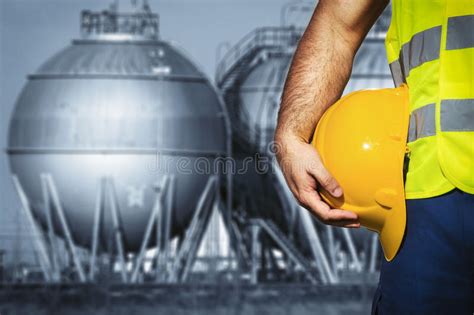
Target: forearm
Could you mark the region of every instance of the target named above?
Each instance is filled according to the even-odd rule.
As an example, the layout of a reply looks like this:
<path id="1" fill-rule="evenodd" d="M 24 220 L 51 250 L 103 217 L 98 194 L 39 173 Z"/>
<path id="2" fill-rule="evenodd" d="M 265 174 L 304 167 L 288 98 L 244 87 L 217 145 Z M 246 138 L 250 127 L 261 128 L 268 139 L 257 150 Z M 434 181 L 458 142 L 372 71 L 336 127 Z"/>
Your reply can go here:
<path id="1" fill-rule="evenodd" d="M 343 195 L 343 191 L 335 179 L 324 166 L 316 149 L 309 143 L 317 123 L 322 115 L 341 95 L 350 75 L 354 56 L 366 34 L 386 5 L 389 0 L 320 0 L 295 54 L 284 89 L 275 138 L 279 148 L 276 154 L 287 184 L 300 205 L 311 211 L 323 223 L 356 228 L 360 226 L 357 215 L 349 211 L 331 209 L 321 198 L 317 191 L 320 187 L 330 193 L 333 197 L 338 198 Z"/>
<path id="2" fill-rule="evenodd" d="M 310 141 L 317 123 L 322 115 L 335 101 L 339 99 L 349 79 L 355 54 L 367 32 L 386 4 L 382 0 L 375 4 L 371 1 L 367 1 L 364 6 L 351 11 L 352 16 L 343 16 L 347 4 L 332 0 L 332 3 L 321 1 L 303 36 L 297 49 L 286 81 L 281 104 L 276 135 L 277 142 L 284 137 L 296 137 L 306 142 Z M 362 16 L 366 21 L 360 21 L 358 15 Z"/>
<path id="3" fill-rule="evenodd" d="M 309 143 L 310 138 L 319 119 L 326 109 L 339 98 L 349 78 L 352 66 L 353 54 L 342 43 L 338 43 L 336 31 L 326 27 L 313 30 L 308 30 L 304 35 L 296 52 L 286 81 L 280 109 L 277 136 L 282 134 L 295 136 Z"/>

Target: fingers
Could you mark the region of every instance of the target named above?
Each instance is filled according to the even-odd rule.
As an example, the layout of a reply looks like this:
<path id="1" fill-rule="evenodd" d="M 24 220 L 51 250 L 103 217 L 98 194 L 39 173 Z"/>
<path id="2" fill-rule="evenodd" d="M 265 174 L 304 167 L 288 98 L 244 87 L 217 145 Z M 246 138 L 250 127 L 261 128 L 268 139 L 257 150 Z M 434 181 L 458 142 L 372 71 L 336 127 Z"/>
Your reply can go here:
<path id="1" fill-rule="evenodd" d="M 323 201 L 316 190 L 316 182 L 315 178 L 306 172 L 293 172 L 287 179 L 287 181 L 291 190 L 301 206 L 313 213 L 321 223 L 342 227 L 355 228 L 361 227 L 358 220 L 358 216 L 352 212 L 339 209 L 331 209 L 330 206 Z"/>
<path id="2" fill-rule="evenodd" d="M 338 209 L 329 209 L 329 211 L 327 211 L 325 220 L 330 222 L 341 221 L 345 220 L 350 221 L 358 220 L 358 218 L 357 214 L 353 213 L 354 212 Z"/>
<path id="3" fill-rule="evenodd" d="M 360 228 L 360 223 L 357 219 L 353 219 L 351 220 L 331 220 L 326 222 L 325 224 L 330 225 L 341 227 L 350 228 L 355 229 Z"/>
<path id="4" fill-rule="evenodd" d="M 311 211 L 322 223 L 341 227 L 356 228 L 360 227 L 357 214 L 349 211 L 338 209 L 332 209 L 324 202 L 321 199 L 317 192 L 313 191 L 306 191 L 298 194 L 298 199 L 301 205 L 305 208 Z"/>
<path id="5" fill-rule="evenodd" d="M 326 168 L 323 163 L 319 154 L 313 146 L 307 144 L 307 150 L 305 159 L 306 163 L 304 166 L 305 171 L 315 178 L 321 187 L 323 188 L 336 198 L 342 196 L 343 192 L 342 188 L 340 186 L 336 180 L 332 175 Z"/>
<path id="6" fill-rule="evenodd" d="M 324 166 L 316 149 L 311 145 L 300 140 L 292 140 L 283 145 L 279 157 L 279 163 L 286 180 L 290 189 L 300 204 L 302 206 L 310 211 L 322 222 L 326 224 L 351 228 L 356 228 L 360 226 L 357 215 L 349 211 L 337 209 L 332 209 L 322 200 L 317 191 L 318 184 L 336 198 L 342 196 L 343 192 L 338 183 Z"/>
<path id="7" fill-rule="evenodd" d="M 308 165 L 308 171 L 311 175 L 315 177 L 318 183 L 327 191 L 333 196 L 337 198 L 338 197 L 342 196 L 343 192 L 342 188 L 340 187 L 338 183 L 335 179 L 324 166 L 321 160 L 319 155 L 315 149 L 314 151 L 315 156 L 314 160 L 317 161 L 312 165 Z"/>
<path id="8" fill-rule="evenodd" d="M 330 225 L 338 227 L 353 228 L 353 229 L 360 228 L 360 222 L 351 221 L 345 220 L 341 221 L 338 221 L 330 223 L 327 224 Z"/>

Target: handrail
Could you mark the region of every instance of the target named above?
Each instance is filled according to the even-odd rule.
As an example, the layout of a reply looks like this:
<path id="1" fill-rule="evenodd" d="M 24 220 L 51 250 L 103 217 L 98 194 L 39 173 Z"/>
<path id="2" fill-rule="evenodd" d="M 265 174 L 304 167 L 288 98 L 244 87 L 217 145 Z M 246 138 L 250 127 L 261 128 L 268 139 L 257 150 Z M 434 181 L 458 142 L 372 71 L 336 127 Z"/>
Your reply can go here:
<path id="1" fill-rule="evenodd" d="M 114 10 L 106 10 L 99 12 L 93 12 L 89 10 L 83 10 L 81 13 L 81 33 L 84 38 L 89 38 L 100 35 L 121 34 L 125 34 L 152 39 L 157 39 L 159 32 L 159 16 L 151 11 L 149 6 L 145 4 L 141 12 L 129 13 L 119 13 Z"/>
<path id="2" fill-rule="evenodd" d="M 238 64 L 241 59 L 255 49 L 265 47 L 292 46 L 296 45 L 303 32 L 303 28 L 297 28 L 293 26 L 287 27 L 260 27 L 245 36 L 225 54 L 217 66 L 216 77 L 216 82 L 218 85 L 222 84 L 224 80 L 231 70 Z"/>

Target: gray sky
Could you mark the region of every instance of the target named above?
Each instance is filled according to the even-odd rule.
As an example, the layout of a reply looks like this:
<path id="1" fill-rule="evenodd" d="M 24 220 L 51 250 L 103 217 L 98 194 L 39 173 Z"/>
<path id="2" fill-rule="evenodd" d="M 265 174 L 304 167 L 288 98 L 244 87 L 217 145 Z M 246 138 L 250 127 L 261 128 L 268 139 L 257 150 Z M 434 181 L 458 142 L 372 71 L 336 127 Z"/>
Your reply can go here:
<path id="1" fill-rule="evenodd" d="M 50 56 L 70 43 L 71 39 L 79 37 L 79 14 L 82 9 L 101 10 L 107 8 L 111 0 L 0 0 L 0 146 L 2 150 L 0 156 L 0 232 L 10 230 L 15 221 L 18 207 L 17 198 L 13 191 L 5 152 L 8 123 L 11 112 L 16 99 L 26 80 L 26 75 L 33 72 Z M 161 35 L 163 39 L 175 41 L 184 48 L 209 76 L 213 79 L 216 61 L 216 47 L 222 42 L 236 43 L 242 37 L 257 27 L 279 25 L 281 8 L 289 0 L 149 0 L 153 11 L 160 14 Z M 130 1 L 122 0 L 120 4 L 121 8 L 130 7 Z M 300 21 L 303 26 L 308 17 L 300 16 Z M 0 235 L 0 249 L 2 244 Z"/>

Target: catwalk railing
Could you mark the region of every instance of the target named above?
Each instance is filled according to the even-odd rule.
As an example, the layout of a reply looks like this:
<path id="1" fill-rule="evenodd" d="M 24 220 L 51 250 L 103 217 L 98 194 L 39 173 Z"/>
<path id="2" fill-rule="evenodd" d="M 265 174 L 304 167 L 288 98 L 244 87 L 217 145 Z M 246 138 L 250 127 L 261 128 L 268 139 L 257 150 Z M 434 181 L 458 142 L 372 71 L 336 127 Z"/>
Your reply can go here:
<path id="1" fill-rule="evenodd" d="M 247 56 L 251 56 L 253 52 L 259 49 L 267 47 L 291 47 L 296 45 L 300 38 L 304 29 L 291 26 L 287 27 L 264 27 L 258 28 L 254 31 L 248 34 L 243 38 L 226 53 L 217 66 L 216 77 L 216 82 L 219 87 L 225 82 L 227 78 L 238 66 L 238 64 L 243 62 Z"/>

